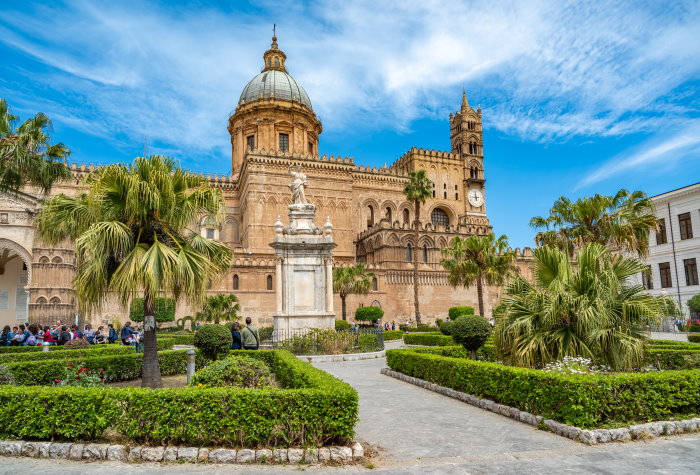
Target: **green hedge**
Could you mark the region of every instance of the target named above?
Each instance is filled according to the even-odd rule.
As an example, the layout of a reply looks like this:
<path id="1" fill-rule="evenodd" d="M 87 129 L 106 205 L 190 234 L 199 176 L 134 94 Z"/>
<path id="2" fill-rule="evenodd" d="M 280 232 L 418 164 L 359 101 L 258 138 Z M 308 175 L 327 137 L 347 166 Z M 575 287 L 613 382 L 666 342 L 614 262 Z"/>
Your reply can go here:
<path id="1" fill-rule="evenodd" d="M 155 312 L 156 322 L 170 322 L 174 321 L 176 302 L 174 299 L 165 297 L 159 297 L 155 299 Z M 130 305 L 129 317 L 132 322 L 144 322 L 144 298 L 134 298 Z"/>
<path id="2" fill-rule="evenodd" d="M 474 307 L 470 306 L 457 306 L 449 308 L 448 313 L 448 317 L 453 321 L 459 317 L 463 315 L 474 315 Z"/>
<path id="3" fill-rule="evenodd" d="M 658 348 L 654 347 L 645 350 L 645 363 L 662 370 L 673 370 L 700 369 L 700 349 L 688 349 L 684 347 L 674 347 Z"/>
<path id="4" fill-rule="evenodd" d="M 402 338 L 404 333 L 403 331 L 399 330 L 385 330 L 384 333 L 384 339 L 385 341 L 398 340 Z"/>
<path id="5" fill-rule="evenodd" d="M 614 422 L 629 423 L 669 419 L 670 417 L 695 414 L 700 410 L 700 371 L 695 370 L 642 373 L 622 373 L 610 375 L 565 375 L 524 368 L 505 366 L 501 364 L 446 357 L 428 353 L 423 349 L 387 350 L 387 364 L 393 370 L 434 383 L 559 421 L 583 428 L 591 428 Z"/>
<path id="6" fill-rule="evenodd" d="M 54 351 L 55 347 L 51 347 L 51 350 L 47 352 L 30 352 L 20 353 L 0 354 L 0 364 L 5 364 L 26 361 L 34 361 L 71 358 L 78 357 L 103 356 L 119 354 L 134 354 L 134 348 L 129 346 L 119 345 L 101 345 L 97 348 L 93 348 L 82 350 L 76 350 Z"/>
<path id="7" fill-rule="evenodd" d="M 700 335 L 687 335 L 689 342 L 700 343 Z"/>
<path id="8" fill-rule="evenodd" d="M 171 349 L 173 345 L 187 345 L 194 346 L 194 334 L 181 335 L 171 334 L 163 334 L 159 333 L 157 336 L 158 340 L 168 340 L 172 342 Z"/>
<path id="9" fill-rule="evenodd" d="M 404 334 L 403 340 L 405 344 L 430 346 L 452 346 L 456 344 L 451 336 L 443 335 L 440 333 L 413 333 L 409 334 Z"/>
<path id="10" fill-rule="evenodd" d="M 34 387 L 0 386 L 0 438 L 52 440 L 96 440 L 108 428 L 125 435 L 133 442 L 158 445 L 215 446 L 234 446 L 238 447 L 315 445 L 346 442 L 353 437 L 358 412 L 358 397 L 354 388 L 284 351 L 264 351 L 246 352 L 231 352 L 261 359 L 271 366 L 279 382 L 287 389 L 187 388 L 153 390 L 124 388 Z M 184 355 L 185 351 L 164 352 Z"/>
<path id="11" fill-rule="evenodd" d="M 419 349 L 421 353 L 438 355 L 455 358 L 462 358 L 471 359 L 471 353 L 462 346 L 435 346 L 437 347 L 423 348 Z M 494 346 L 486 344 L 477 350 L 477 359 L 483 361 L 496 362 L 497 358 Z"/>

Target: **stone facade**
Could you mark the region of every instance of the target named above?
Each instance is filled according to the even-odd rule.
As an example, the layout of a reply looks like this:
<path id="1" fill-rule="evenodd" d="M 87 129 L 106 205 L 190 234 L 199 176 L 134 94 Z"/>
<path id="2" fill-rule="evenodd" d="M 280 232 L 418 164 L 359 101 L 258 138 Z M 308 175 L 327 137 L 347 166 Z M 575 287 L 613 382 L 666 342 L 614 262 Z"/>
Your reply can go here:
<path id="1" fill-rule="evenodd" d="M 483 235 L 492 231 L 486 212 L 484 161 L 481 108 L 471 108 L 464 93 L 461 108 L 449 118 L 451 151 L 440 151 L 412 148 L 390 166 L 380 168 L 357 165 L 353 158 L 317 154 L 322 126 L 304 89 L 287 73 L 284 54 L 273 37 L 273 45 L 264 55 L 264 68 L 245 88 L 228 124 L 232 147 L 232 176 L 208 176 L 211 185 L 223 189 L 227 216 L 220 227 L 205 217 L 199 224 L 202 235 L 225 242 L 236 254 L 230 274 L 212 287 L 211 293 L 234 293 L 239 297 L 243 315 L 252 317 L 260 325 L 271 325 L 275 310 L 276 260 L 269 243 L 274 239 L 276 216 L 284 216 L 291 201 L 288 187 L 290 167 L 301 165 L 309 180 L 306 195 L 322 223 L 328 216 L 333 224 L 333 265 L 342 266 L 362 262 L 378 276 L 368 296 L 352 296 L 347 299 L 350 313 L 359 305 L 381 304 L 388 321 L 404 322 L 413 318 L 412 252 L 419 252 L 421 313 L 428 322 L 445 317 L 449 306 L 476 305 L 476 289 L 452 289 L 439 262 L 441 249 L 455 236 Z M 32 321 L 72 320 L 76 307 L 71 285 L 75 266 L 71 242 L 51 249 L 34 240 L 33 219 L 42 197 L 27 189 L 18 196 L 0 198 L 0 248 L 21 257 L 27 277 L 12 274 L 18 286 L 23 285 L 28 293 L 28 307 L 0 314 L 3 324 L 23 320 L 26 311 Z M 435 185 L 433 195 L 420 209 L 420 238 L 415 243 L 413 231 L 414 209 L 402 193 L 409 171 L 424 169 Z M 55 186 L 51 194 L 80 192 L 80 181 L 95 167 L 72 165 L 73 179 Z M 95 323 L 105 323 L 114 318 L 126 320 L 127 311 L 110 302 L 100 315 L 89 318 Z M 498 298 L 498 289 L 486 289 L 487 313 Z M 523 250 L 519 264 L 523 272 L 529 272 L 530 251 Z M 195 312 L 182 303 L 177 310 L 178 317 Z M 334 308 L 339 308 L 339 298 L 335 296 Z"/>

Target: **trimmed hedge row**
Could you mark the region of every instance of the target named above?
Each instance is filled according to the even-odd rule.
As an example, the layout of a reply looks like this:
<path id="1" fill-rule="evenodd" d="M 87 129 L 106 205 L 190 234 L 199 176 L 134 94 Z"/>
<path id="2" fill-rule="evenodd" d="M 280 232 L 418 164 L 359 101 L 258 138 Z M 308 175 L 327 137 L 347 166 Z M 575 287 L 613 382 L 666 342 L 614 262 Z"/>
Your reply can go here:
<path id="1" fill-rule="evenodd" d="M 404 332 L 400 330 L 385 330 L 384 333 L 384 339 L 385 341 L 398 340 L 402 338 L 404 334 Z"/>
<path id="2" fill-rule="evenodd" d="M 261 359 L 270 365 L 279 381 L 288 389 L 188 388 L 151 390 L 138 388 L 20 387 L 0 386 L 0 437 L 9 438 L 51 440 L 96 440 L 109 427 L 135 442 L 158 445 L 174 444 L 189 446 L 286 447 L 292 445 L 319 445 L 327 443 L 342 443 L 352 438 L 358 412 L 358 397 L 356 391 L 343 382 L 284 351 L 233 352 Z M 164 352 L 184 355 L 185 351 Z"/>
<path id="3" fill-rule="evenodd" d="M 7 354 L 0 354 L 0 364 L 7 364 L 16 363 L 24 361 L 35 361 L 61 359 L 80 357 L 105 356 L 120 354 L 134 354 L 134 348 L 130 346 L 118 345 L 100 345 L 100 348 L 81 349 L 58 351 L 54 351 L 53 348 L 47 352 L 42 351 L 38 352 L 13 353 Z"/>
<path id="4" fill-rule="evenodd" d="M 500 364 L 447 357 L 429 353 L 432 349 L 403 349 L 387 351 L 387 362 L 390 369 L 444 386 L 559 421 L 583 428 L 592 428 L 611 422 L 631 423 L 645 421 L 663 420 L 674 416 L 696 414 L 700 409 L 700 371 L 693 370 L 644 373 L 622 373 L 610 375 L 565 375 L 524 368 L 505 366 Z"/>
<path id="5" fill-rule="evenodd" d="M 461 358 L 470 359 L 471 357 L 470 351 L 461 346 L 438 346 L 429 348 L 419 349 L 422 353 L 439 355 L 454 358 Z M 494 346 L 486 344 L 477 350 L 477 359 L 481 361 L 497 362 L 497 358 Z"/>
<path id="6" fill-rule="evenodd" d="M 171 349 L 173 345 L 194 345 L 194 334 L 182 335 L 167 334 L 163 334 L 159 333 L 157 336 L 158 340 L 167 340 L 172 342 Z"/>
<path id="7" fill-rule="evenodd" d="M 688 340 L 689 342 L 700 343 L 700 335 L 696 334 L 694 335 L 687 335 Z"/>
<path id="8" fill-rule="evenodd" d="M 451 336 L 444 335 L 440 333 L 413 333 L 409 334 L 404 334 L 403 340 L 405 344 L 430 346 L 453 346 L 456 344 Z"/>
<path id="9" fill-rule="evenodd" d="M 700 369 L 700 349 L 691 349 L 671 347 L 661 348 L 653 347 L 645 350 L 645 360 L 646 364 L 651 365 L 662 370 L 677 370 Z"/>

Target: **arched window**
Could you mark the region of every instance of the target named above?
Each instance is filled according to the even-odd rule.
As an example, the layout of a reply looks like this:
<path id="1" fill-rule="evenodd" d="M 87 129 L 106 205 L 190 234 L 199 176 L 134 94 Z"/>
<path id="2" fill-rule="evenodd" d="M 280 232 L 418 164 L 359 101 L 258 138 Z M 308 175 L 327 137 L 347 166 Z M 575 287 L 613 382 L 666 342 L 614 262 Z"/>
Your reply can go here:
<path id="1" fill-rule="evenodd" d="M 428 249 L 427 245 L 424 245 L 422 249 L 422 255 L 423 263 L 426 263 L 427 265 L 428 259 Z"/>
<path id="2" fill-rule="evenodd" d="M 45 304 L 47 303 L 47 299 L 44 297 L 39 297 L 36 299 L 36 303 L 39 304 Z"/>
<path id="3" fill-rule="evenodd" d="M 392 221 L 392 211 L 391 207 L 386 207 L 386 217 L 391 224 Z"/>
<path id="4" fill-rule="evenodd" d="M 408 262 L 412 262 L 412 248 L 411 244 L 408 244 L 406 248 L 406 261 Z"/>
<path id="5" fill-rule="evenodd" d="M 56 296 L 53 296 L 49 301 L 49 303 L 54 304 L 60 304 L 61 302 L 60 298 Z"/>
<path id="6" fill-rule="evenodd" d="M 373 277 L 372 282 L 372 287 L 373 291 L 378 291 L 378 281 L 377 277 Z"/>
<path id="7" fill-rule="evenodd" d="M 238 290 L 239 288 L 239 276 L 236 274 L 234 274 L 233 279 L 233 290 Z"/>
<path id="8" fill-rule="evenodd" d="M 368 208 L 367 227 L 369 228 L 373 226 L 374 224 L 374 209 L 372 205 L 369 205 Z"/>
<path id="9" fill-rule="evenodd" d="M 43 256 L 39 259 L 39 263 L 44 264 L 50 263 L 49 262 L 49 258 L 47 256 Z"/>
<path id="10" fill-rule="evenodd" d="M 410 213 L 408 209 L 404 209 L 403 212 L 403 222 L 404 224 L 408 224 L 410 221 Z"/>
<path id="11" fill-rule="evenodd" d="M 216 220 L 213 216 L 207 216 L 202 219 L 200 226 L 200 235 L 205 238 L 214 240 L 219 238 L 218 226 Z"/>
<path id="12" fill-rule="evenodd" d="M 56 256 L 54 258 L 53 256 L 52 263 L 55 264 L 61 264 L 63 262 L 61 258 L 62 257 Z"/>
<path id="13" fill-rule="evenodd" d="M 431 214 L 431 220 L 433 225 L 441 224 L 445 226 L 449 225 L 449 218 L 446 212 L 439 208 L 435 208 Z"/>
<path id="14" fill-rule="evenodd" d="M 273 279 L 271 275 L 268 275 L 267 278 L 267 290 L 273 290 Z"/>
<path id="15" fill-rule="evenodd" d="M 436 196 L 435 184 L 433 181 L 432 188 L 432 197 L 435 198 Z"/>
<path id="16" fill-rule="evenodd" d="M 279 58 L 276 57 L 274 60 L 274 65 L 275 67 L 279 67 Z"/>

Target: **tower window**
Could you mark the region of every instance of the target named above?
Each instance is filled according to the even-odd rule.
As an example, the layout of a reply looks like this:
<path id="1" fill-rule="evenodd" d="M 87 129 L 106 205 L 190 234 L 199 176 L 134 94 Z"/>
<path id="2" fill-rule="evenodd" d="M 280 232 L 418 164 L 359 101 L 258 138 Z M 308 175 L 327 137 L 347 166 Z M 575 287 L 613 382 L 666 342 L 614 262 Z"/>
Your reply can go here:
<path id="1" fill-rule="evenodd" d="M 456 185 L 454 185 L 455 195 L 455 200 L 458 200 L 459 198 L 458 190 L 458 186 Z"/>
<path id="2" fill-rule="evenodd" d="M 308 144 L 308 153 L 312 155 L 314 154 L 314 147 L 313 142 L 309 141 Z"/>
<path id="3" fill-rule="evenodd" d="M 403 212 L 403 223 L 405 224 L 409 223 L 410 219 L 410 214 L 408 209 L 404 209 Z"/>
<path id="4" fill-rule="evenodd" d="M 246 141 L 247 149 L 250 150 L 254 150 L 255 148 L 255 136 L 253 135 L 251 135 L 246 137 Z"/>
<path id="5" fill-rule="evenodd" d="M 289 135 L 287 134 L 280 133 L 279 136 L 279 147 L 280 151 L 287 152 L 289 149 Z"/>
<path id="6" fill-rule="evenodd" d="M 373 206 L 369 205 L 368 208 L 368 212 L 367 225 L 368 229 L 374 225 L 374 210 Z"/>
<path id="7" fill-rule="evenodd" d="M 279 67 L 280 63 L 279 62 L 279 58 L 276 57 L 274 60 L 274 65 L 275 67 Z"/>
<path id="8" fill-rule="evenodd" d="M 373 277 L 372 282 L 372 287 L 373 291 L 378 291 L 378 281 L 377 277 Z"/>
<path id="9" fill-rule="evenodd" d="M 439 208 L 435 208 L 431 214 L 431 220 L 433 225 L 441 224 L 445 226 L 449 225 L 449 218 L 446 212 Z"/>
<path id="10" fill-rule="evenodd" d="M 432 197 L 435 198 L 436 196 L 435 184 L 433 181 L 432 188 Z"/>
<path id="11" fill-rule="evenodd" d="M 422 249 L 422 255 L 423 263 L 426 263 L 427 265 L 428 259 L 428 250 L 427 245 L 424 245 Z"/>
<path id="12" fill-rule="evenodd" d="M 408 262 L 412 262 L 412 248 L 411 244 L 408 244 L 406 248 L 406 261 Z"/>
<path id="13" fill-rule="evenodd" d="M 392 210 L 390 207 L 386 207 L 386 217 L 390 224 L 392 221 Z"/>
<path id="14" fill-rule="evenodd" d="M 268 275 L 266 280 L 267 282 L 267 290 L 273 290 L 273 279 L 271 275 Z"/>
<path id="15" fill-rule="evenodd" d="M 215 237 L 215 229 L 211 228 L 206 228 L 206 235 L 207 239 L 211 239 L 212 241 Z"/>
<path id="16" fill-rule="evenodd" d="M 234 274 L 233 279 L 233 290 L 238 290 L 239 288 L 239 276 L 236 274 Z"/>

